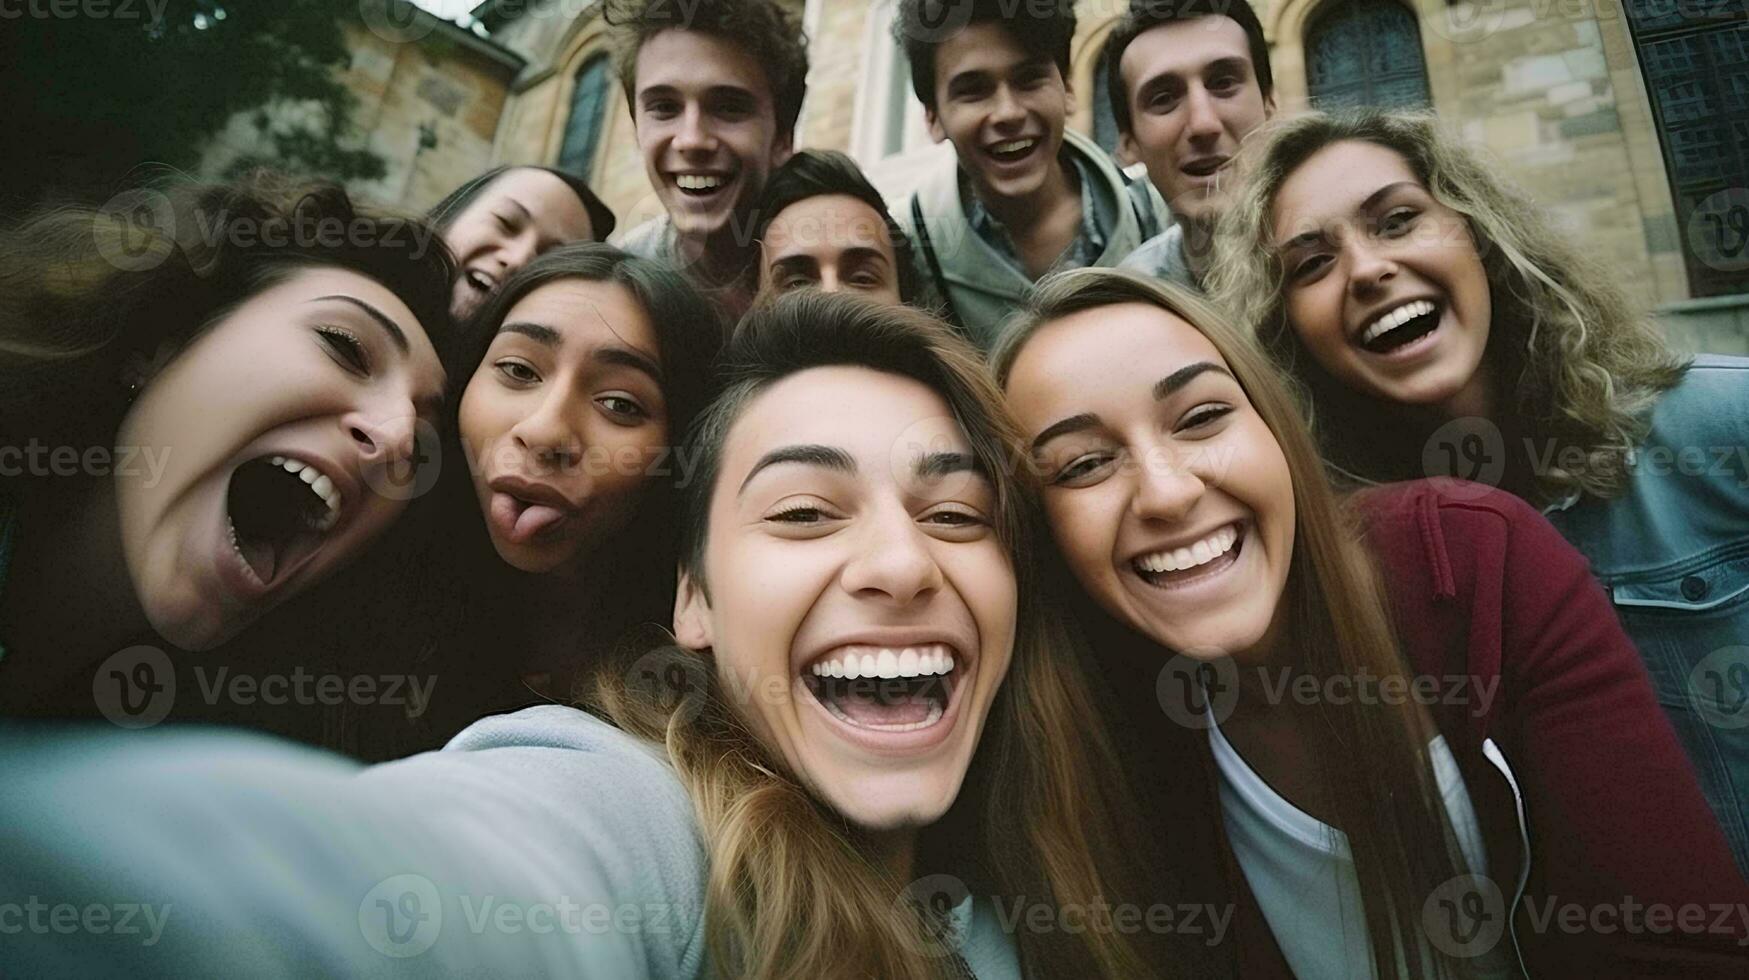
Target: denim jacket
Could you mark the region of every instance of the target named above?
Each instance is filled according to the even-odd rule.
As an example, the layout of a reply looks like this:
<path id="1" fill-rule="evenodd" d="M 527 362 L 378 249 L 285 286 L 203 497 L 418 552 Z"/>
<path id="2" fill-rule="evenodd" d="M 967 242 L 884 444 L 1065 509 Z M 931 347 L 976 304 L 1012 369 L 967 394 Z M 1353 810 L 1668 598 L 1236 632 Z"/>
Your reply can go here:
<path id="1" fill-rule="evenodd" d="M 1740 867 L 1749 873 L 1749 359 L 1703 355 L 1695 359 L 1682 381 L 1655 404 L 1649 436 L 1634 455 L 1628 492 L 1610 501 L 1588 496 L 1548 511 L 1549 520 L 1589 559 L 1644 659 L 1657 694 L 1695 766 L 1702 788 L 1720 821 Z"/>

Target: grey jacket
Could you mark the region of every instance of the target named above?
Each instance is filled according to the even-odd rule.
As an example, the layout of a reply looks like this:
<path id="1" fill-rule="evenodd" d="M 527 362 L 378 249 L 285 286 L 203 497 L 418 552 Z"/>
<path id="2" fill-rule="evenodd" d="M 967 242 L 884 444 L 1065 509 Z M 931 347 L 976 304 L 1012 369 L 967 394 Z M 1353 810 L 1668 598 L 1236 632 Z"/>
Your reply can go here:
<path id="1" fill-rule="evenodd" d="M 441 751 L 367 769 L 327 754 L 258 736 L 204 731 L 137 732 L 20 728 L 0 729 L 0 768 L 8 784 L 0 797 L 0 909 L 16 904 L 21 928 L 4 937 L 4 965 L 22 976 L 553 976 L 679 980 L 708 975 L 702 917 L 708 867 L 689 798 L 661 750 L 573 708 L 548 705 L 477 722 Z M 979 978 L 1019 978 L 1013 944 L 984 904 L 962 910 L 969 933 L 963 952 Z"/>

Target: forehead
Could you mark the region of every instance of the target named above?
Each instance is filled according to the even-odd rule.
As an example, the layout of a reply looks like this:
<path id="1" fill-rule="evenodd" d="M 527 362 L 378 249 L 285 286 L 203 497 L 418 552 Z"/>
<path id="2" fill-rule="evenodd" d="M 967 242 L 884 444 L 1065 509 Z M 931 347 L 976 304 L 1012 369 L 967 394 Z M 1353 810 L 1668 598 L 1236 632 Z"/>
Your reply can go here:
<path id="1" fill-rule="evenodd" d="M 663 87 L 689 93 L 701 93 L 711 88 L 728 86 L 745 90 L 766 104 L 773 100 L 766 74 L 752 54 L 738 48 L 728 40 L 698 31 L 670 29 L 661 32 L 645 41 L 637 54 L 634 87 L 637 92 Z"/>
<path id="2" fill-rule="evenodd" d="M 1162 74 L 1193 75 L 1215 60 L 1242 58 L 1248 65 L 1251 60 L 1248 37 L 1238 22 L 1227 16 L 1208 15 L 1158 25 L 1148 29 L 1133 39 L 1124 52 L 1119 66 L 1127 89 L 1140 84 L 1145 80 Z"/>
<path id="3" fill-rule="evenodd" d="M 849 195 L 818 195 L 787 206 L 768 225 L 764 239 L 765 245 L 772 255 L 799 254 L 832 254 L 854 247 L 874 247 L 891 257 L 893 253 L 887 225 L 882 216 L 869 204 Z"/>
<path id="4" fill-rule="evenodd" d="M 1353 214 L 1373 192 L 1387 185 L 1406 181 L 1419 185 L 1420 181 L 1406 159 L 1396 151 L 1370 142 L 1350 140 L 1330 144 L 1310 156 L 1288 176 L 1276 194 L 1273 206 L 1277 238 L 1282 237 L 1292 229 L 1307 230 L 1323 226 L 1336 218 Z"/>
<path id="5" fill-rule="evenodd" d="M 1008 394 L 1017 415 L 1029 431 L 1036 431 L 1064 417 L 1086 411 L 1098 411 L 1098 405 L 1116 400 L 1133 401 L 1139 393 L 1152 401 L 1152 386 L 1181 367 L 1203 361 L 1228 366 L 1214 344 L 1188 321 L 1159 307 L 1140 303 L 1127 303 L 1077 312 L 1042 327 L 1026 342 L 1009 375 Z"/>
<path id="6" fill-rule="evenodd" d="M 823 445 L 843 450 L 857 461 L 860 480 L 891 480 L 895 474 L 910 472 L 910 463 L 928 452 L 970 452 L 970 445 L 941 396 L 916 380 L 861 367 L 833 366 L 807 369 L 778 381 L 755 397 L 732 425 L 724 446 L 721 490 L 734 491 L 754 464 L 768 451 L 791 445 Z"/>
<path id="7" fill-rule="evenodd" d="M 538 224 L 552 231 L 554 237 L 570 240 L 593 239 L 593 233 L 587 211 L 578 196 L 556 175 L 533 168 L 518 168 L 506 172 L 490 182 L 468 210 L 508 207 L 514 202 L 528 212 Z"/>
<path id="8" fill-rule="evenodd" d="M 1012 33 L 997 20 L 971 24 L 949 38 L 935 50 L 935 76 L 938 84 L 950 80 L 957 75 L 976 72 L 1004 74 L 1020 64 L 1035 60 L 1039 57 L 1027 52 Z"/>
<path id="9" fill-rule="evenodd" d="M 628 345 L 653 356 L 659 351 L 654 327 L 647 312 L 628 289 L 620 284 L 576 279 L 568 279 L 546 284 L 531 291 L 517 302 L 506 315 L 505 322 L 531 322 L 554 329 L 561 334 L 565 351 L 584 351 L 608 344 Z"/>
<path id="10" fill-rule="evenodd" d="M 297 271 L 285 281 L 257 295 L 245 307 L 260 311 L 272 309 L 276 316 L 262 322 L 277 326 L 281 321 L 277 314 L 328 296 L 347 296 L 369 304 L 402 329 L 408 341 L 410 365 L 427 388 L 442 387 L 444 373 L 433 343 L 425 327 L 395 293 L 374 279 L 350 270 L 333 267 L 316 267 Z M 369 315 L 350 304 L 333 302 L 321 304 L 323 318 L 342 318 L 348 322 L 369 320 Z M 363 324 L 358 330 L 376 333 L 381 328 L 373 324 Z M 448 324 L 432 324 L 437 329 L 443 329 Z"/>

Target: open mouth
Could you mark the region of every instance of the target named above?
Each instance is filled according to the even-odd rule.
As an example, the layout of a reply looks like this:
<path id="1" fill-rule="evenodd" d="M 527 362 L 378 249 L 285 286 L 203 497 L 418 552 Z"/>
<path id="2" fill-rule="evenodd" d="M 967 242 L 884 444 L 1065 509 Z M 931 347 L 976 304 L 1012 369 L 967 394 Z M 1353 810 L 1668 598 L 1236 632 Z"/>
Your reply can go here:
<path id="1" fill-rule="evenodd" d="M 1432 333 L 1439 326 L 1441 309 L 1439 305 L 1426 299 L 1406 303 L 1378 316 L 1361 333 L 1357 342 L 1363 349 L 1375 353 L 1392 353 Z"/>
<path id="2" fill-rule="evenodd" d="M 1024 160 L 1032 154 L 1041 143 L 1037 138 L 1021 138 L 992 144 L 987 150 L 990 156 L 1000 163 L 1011 164 Z"/>
<path id="3" fill-rule="evenodd" d="M 230 544 L 258 583 L 265 586 L 318 550 L 326 536 L 338 525 L 344 504 L 342 492 L 328 475 L 301 460 L 275 455 L 256 458 L 239 466 L 232 476 L 227 493 L 227 515 Z"/>
<path id="4" fill-rule="evenodd" d="M 855 728 L 894 733 L 918 731 L 935 726 L 945 715 L 958 679 L 958 666 L 952 648 L 943 643 L 891 649 L 848 645 L 832 651 L 803 670 L 803 679 L 821 705 L 838 720 Z"/>
<path id="5" fill-rule="evenodd" d="M 468 285 L 483 296 L 491 294 L 497 287 L 497 281 L 490 275 L 479 271 L 470 269 L 465 272 L 464 278 Z"/>
<path id="6" fill-rule="evenodd" d="M 1244 541 L 1243 522 L 1234 522 L 1217 529 L 1205 537 L 1188 546 L 1140 555 L 1131 561 L 1131 566 L 1137 575 L 1150 585 L 1165 587 L 1184 585 L 1220 574 L 1235 564 L 1242 552 Z"/>
<path id="7" fill-rule="evenodd" d="M 675 174 L 674 179 L 675 186 L 684 194 L 690 197 L 707 198 L 721 191 L 729 182 L 729 176 L 718 174 Z"/>
<path id="8" fill-rule="evenodd" d="M 1182 172 L 1193 177 L 1205 177 L 1213 174 L 1226 164 L 1229 158 L 1220 156 L 1201 158 L 1184 164 L 1181 168 Z"/>

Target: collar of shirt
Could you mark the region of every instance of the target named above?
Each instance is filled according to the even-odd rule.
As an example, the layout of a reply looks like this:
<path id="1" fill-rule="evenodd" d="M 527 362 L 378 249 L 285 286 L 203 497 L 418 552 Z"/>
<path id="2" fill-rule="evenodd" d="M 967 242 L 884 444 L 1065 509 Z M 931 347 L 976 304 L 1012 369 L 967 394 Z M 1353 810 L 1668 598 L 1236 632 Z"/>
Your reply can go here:
<path id="1" fill-rule="evenodd" d="M 1065 171 L 1076 184 L 1082 201 L 1082 218 L 1079 234 L 1046 273 L 1094 265 L 1105 251 L 1116 216 L 1111 204 L 1094 188 L 1094 178 L 1085 165 L 1065 148 L 1059 158 L 1065 166 Z M 961 168 L 960 173 L 960 196 L 966 219 L 976 234 L 1014 268 L 1024 274 L 1024 266 L 1004 225 L 986 207 L 971 186 L 970 176 Z"/>

